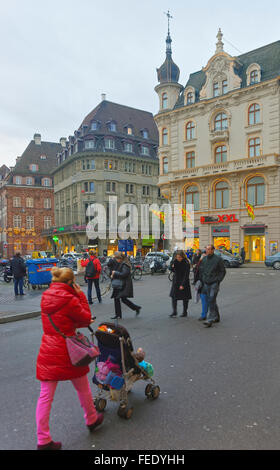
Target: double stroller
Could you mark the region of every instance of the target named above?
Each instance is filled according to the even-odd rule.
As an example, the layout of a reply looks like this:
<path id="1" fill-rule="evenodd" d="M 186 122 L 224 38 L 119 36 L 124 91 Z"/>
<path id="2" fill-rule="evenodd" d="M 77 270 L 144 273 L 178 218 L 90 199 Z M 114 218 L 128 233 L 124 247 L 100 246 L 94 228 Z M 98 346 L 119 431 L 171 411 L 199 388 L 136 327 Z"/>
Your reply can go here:
<path id="1" fill-rule="evenodd" d="M 94 401 L 97 411 L 104 411 L 108 400 L 119 402 L 118 415 L 123 418 L 130 419 L 133 413 L 133 409 L 128 402 L 128 394 L 136 381 L 141 380 L 148 382 L 145 389 L 145 393 L 146 397 L 153 400 L 158 398 L 160 394 L 160 388 L 154 381 L 144 368 L 140 365 L 133 350 L 132 342 L 128 332 L 124 327 L 113 323 L 104 322 L 100 324 L 95 334 L 100 352 L 100 356 L 96 359 L 96 369 L 92 381 L 99 389 Z M 101 380 L 101 375 L 98 367 L 108 362 L 108 357 L 113 359 L 115 370 L 119 371 L 118 375 L 112 374 L 113 378 L 110 383 L 108 380 Z"/>

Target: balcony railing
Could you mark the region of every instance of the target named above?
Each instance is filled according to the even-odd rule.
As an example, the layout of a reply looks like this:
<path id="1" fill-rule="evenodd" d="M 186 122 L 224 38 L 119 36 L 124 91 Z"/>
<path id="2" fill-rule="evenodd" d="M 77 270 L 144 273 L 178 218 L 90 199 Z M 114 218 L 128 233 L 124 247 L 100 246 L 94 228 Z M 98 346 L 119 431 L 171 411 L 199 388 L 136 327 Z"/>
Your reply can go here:
<path id="1" fill-rule="evenodd" d="M 217 174 L 220 173 L 227 173 L 234 172 L 243 171 L 247 169 L 258 168 L 266 168 L 280 165 L 280 156 L 276 154 L 270 154 L 251 158 L 247 158 L 215 164 L 213 164 L 187 169 L 178 170 L 173 172 L 168 175 L 164 175 L 165 178 L 160 177 L 160 180 L 173 180 L 177 180 L 183 178 L 194 178 Z"/>

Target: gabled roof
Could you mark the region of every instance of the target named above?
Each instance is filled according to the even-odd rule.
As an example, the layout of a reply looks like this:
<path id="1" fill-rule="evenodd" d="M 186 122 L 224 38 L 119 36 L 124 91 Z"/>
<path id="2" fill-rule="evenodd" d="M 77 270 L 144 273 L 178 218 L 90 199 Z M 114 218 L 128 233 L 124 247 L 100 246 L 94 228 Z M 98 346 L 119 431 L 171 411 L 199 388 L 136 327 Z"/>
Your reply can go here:
<path id="1" fill-rule="evenodd" d="M 10 171 L 10 170 L 6 165 L 2 165 L 0 168 L 0 179 L 1 179 L 5 178 Z"/>
<path id="2" fill-rule="evenodd" d="M 108 133 L 106 123 L 112 120 L 117 124 L 117 132 L 126 135 L 125 126 L 131 125 L 133 129 L 133 136 L 136 137 L 142 138 L 141 130 L 147 129 L 149 133 L 149 140 L 152 140 L 158 143 L 158 131 L 152 113 L 134 108 L 104 100 L 85 117 L 79 129 L 81 131 L 83 126 L 90 126 L 91 122 L 95 120 L 100 122 L 101 126 L 99 129 L 99 133 Z"/>
<path id="3" fill-rule="evenodd" d="M 242 78 L 241 88 L 247 87 L 247 80 L 246 71 L 250 64 L 257 63 L 261 68 L 261 82 L 275 78 L 280 75 L 280 40 L 262 47 L 241 55 L 236 58 L 241 65 L 241 68 L 236 73 Z M 202 70 L 191 74 L 187 83 L 185 89 L 189 86 L 193 86 L 196 91 L 197 99 L 206 79 L 206 73 Z M 184 106 L 184 90 L 180 95 L 176 104 L 175 108 Z"/>

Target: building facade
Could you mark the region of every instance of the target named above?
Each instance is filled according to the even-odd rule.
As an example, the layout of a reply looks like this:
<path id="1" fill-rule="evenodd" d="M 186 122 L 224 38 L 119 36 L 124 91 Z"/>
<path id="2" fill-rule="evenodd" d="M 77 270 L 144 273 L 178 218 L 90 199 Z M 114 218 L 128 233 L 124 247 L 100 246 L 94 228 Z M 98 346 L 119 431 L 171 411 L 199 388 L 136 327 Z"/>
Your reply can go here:
<path id="1" fill-rule="evenodd" d="M 171 39 L 168 32 L 166 61 L 158 71 L 158 84 L 155 89 L 159 97 L 159 111 L 155 118 L 159 133 L 159 154 L 160 166 L 159 187 L 170 195 L 172 203 L 194 204 L 195 223 L 194 248 L 203 248 L 211 242 L 217 247 L 231 248 L 238 251 L 244 246 L 247 259 L 253 261 L 263 261 L 266 255 L 280 248 L 280 133 L 280 41 L 260 48 L 234 58 L 224 51 L 221 30 L 217 36 L 216 52 L 201 71 L 191 74 L 185 88 L 179 84 L 179 69 L 171 59 Z M 254 221 L 249 217 L 245 202 L 253 204 L 255 216 Z"/>
<path id="2" fill-rule="evenodd" d="M 16 165 L 10 171 L 2 182 L 2 186 L 0 189 L 0 251 L 2 255 L 7 258 L 13 256 L 14 252 L 19 252 L 23 255 L 30 254 L 34 251 L 38 251 L 46 249 L 46 242 L 41 236 L 41 231 L 52 226 L 54 222 L 54 209 L 53 178 L 50 173 L 54 168 L 56 164 L 56 158 L 57 152 L 61 150 L 61 145 L 56 143 L 48 142 L 41 142 L 41 134 L 35 134 L 33 139 L 29 144 L 21 157 L 17 158 Z"/>
<path id="3" fill-rule="evenodd" d="M 159 167 L 157 154 L 158 140 L 158 131 L 151 113 L 107 101 L 104 94 L 101 103 L 90 113 L 86 117 L 77 131 L 65 142 L 65 146 L 57 156 L 57 166 L 53 173 L 54 181 L 55 205 L 55 225 L 49 230 L 44 232 L 47 239 L 49 249 L 59 252 L 81 251 L 92 247 L 97 249 L 99 255 L 107 254 L 112 255 L 119 247 L 118 237 L 110 238 L 107 230 L 106 239 L 94 238 L 88 238 L 86 231 L 87 224 L 93 218 L 88 212 L 90 206 L 95 203 L 101 204 L 105 207 L 108 230 L 109 207 L 110 197 L 115 196 L 119 207 L 124 204 L 135 204 L 140 209 L 140 203 L 148 204 L 157 203 L 162 204 L 163 200 L 159 193 L 158 182 Z M 158 242 L 149 237 L 141 241 L 140 231 L 127 251 L 135 254 L 136 250 L 141 250 L 144 255 L 150 249 L 155 248 Z M 118 217 L 118 222 L 123 219 Z"/>

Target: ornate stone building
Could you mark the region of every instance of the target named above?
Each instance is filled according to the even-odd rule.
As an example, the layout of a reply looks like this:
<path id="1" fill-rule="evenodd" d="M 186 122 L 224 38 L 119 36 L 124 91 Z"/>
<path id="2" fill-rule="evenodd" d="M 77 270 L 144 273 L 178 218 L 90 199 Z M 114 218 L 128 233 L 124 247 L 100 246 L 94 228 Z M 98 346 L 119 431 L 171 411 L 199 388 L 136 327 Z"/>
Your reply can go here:
<path id="1" fill-rule="evenodd" d="M 159 185 L 161 190 L 170 194 L 172 202 L 194 204 L 195 216 L 195 235 L 194 246 L 203 248 L 209 243 L 214 243 L 216 247 L 223 247 L 239 250 L 244 246 L 246 251 L 246 259 L 253 261 L 263 261 L 266 255 L 279 249 L 280 235 L 280 134 L 280 41 L 270 44 L 237 57 L 232 56 L 224 51 L 223 36 L 220 29 L 217 36 L 216 51 L 202 70 L 191 74 L 185 88 L 179 84 L 179 69 L 172 60 L 170 33 L 167 37 L 166 61 L 158 71 L 158 84 L 155 89 L 159 97 L 159 111 L 155 118 L 159 133 L 159 152 L 160 168 Z M 245 204 L 246 200 L 254 206 L 255 217 L 254 221 L 249 217 Z"/>
<path id="2" fill-rule="evenodd" d="M 117 196 L 118 206 L 125 204 L 135 204 L 140 209 L 140 204 L 150 204 L 155 203 L 162 204 L 163 200 L 157 187 L 159 170 L 157 153 L 158 141 L 158 131 L 151 113 L 107 101 L 104 94 L 102 100 L 96 108 L 86 116 L 79 128 L 75 131 L 73 136 L 69 136 L 64 148 L 57 154 L 57 166 L 53 173 L 54 178 L 55 206 L 55 225 L 43 234 L 47 237 L 49 248 L 60 252 L 79 251 L 92 247 L 98 250 L 99 255 L 107 254 L 112 255 L 114 251 L 118 250 L 118 238 L 95 239 L 88 239 L 86 232 L 87 224 L 91 218 L 86 211 L 91 204 L 100 203 L 106 208 L 107 220 L 109 215 L 109 197 Z M 128 252 L 136 252 L 137 248 L 144 254 L 158 244 L 156 240 L 148 239 L 142 240 L 139 233 Z"/>

